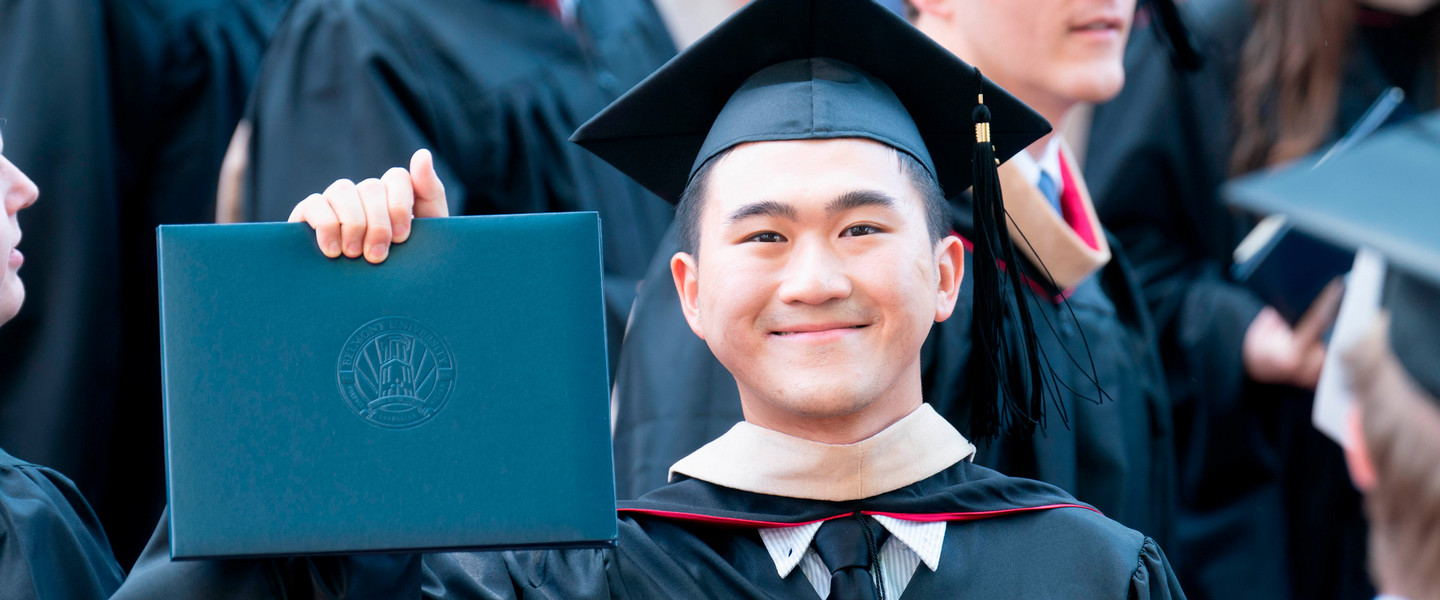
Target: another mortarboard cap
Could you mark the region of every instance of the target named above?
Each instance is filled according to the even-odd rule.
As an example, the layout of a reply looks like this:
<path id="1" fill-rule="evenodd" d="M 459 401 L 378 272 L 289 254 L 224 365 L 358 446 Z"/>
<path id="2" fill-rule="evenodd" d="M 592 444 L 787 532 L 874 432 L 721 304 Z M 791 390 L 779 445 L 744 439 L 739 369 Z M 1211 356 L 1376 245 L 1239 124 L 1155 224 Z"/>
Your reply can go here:
<path id="1" fill-rule="evenodd" d="M 1440 112 L 1434 112 L 1380 132 L 1318 166 L 1318 156 L 1229 184 L 1226 193 L 1232 203 L 1255 212 L 1285 214 L 1293 225 L 1336 244 L 1351 248 L 1369 247 L 1384 255 L 1388 267 L 1383 302 L 1391 314 L 1389 337 L 1395 354 L 1408 373 L 1435 398 L 1440 398 L 1440 284 L 1440 202 L 1435 201 L 1440 180 Z"/>
<path id="2" fill-rule="evenodd" d="M 992 118 L 989 127 L 996 157 L 1005 160 L 1051 130 L 1047 122 L 1004 90 L 977 75 L 975 70 L 875 0 L 754 0 L 580 127 L 571 138 L 670 202 L 677 202 L 691 176 L 706 160 L 735 145 L 752 141 L 867 137 L 909 153 L 934 172 L 941 186 L 952 195 L 972 186 L 971 154 L 976 132 L 972 111 L 982 90 Z"/>

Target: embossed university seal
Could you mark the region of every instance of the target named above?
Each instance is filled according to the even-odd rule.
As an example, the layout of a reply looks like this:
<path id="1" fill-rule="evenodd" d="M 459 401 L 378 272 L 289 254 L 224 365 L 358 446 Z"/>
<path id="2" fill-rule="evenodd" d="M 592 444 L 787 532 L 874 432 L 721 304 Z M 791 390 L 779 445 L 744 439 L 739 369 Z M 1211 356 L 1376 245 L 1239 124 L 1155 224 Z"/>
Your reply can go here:
<path id="1" fill-rule="evenodd" d="M 432 329 L 414 318 L 392 316 L 375 319 L 361 326 L 347 340 L 341 351 L 337 368 L 340 393 L 345 402 L 356 415 L 373 425 L 385 428 L 402 429 L 420 425 L 443 409 L 455 385 L 454 357 L 446 340 Z"/>

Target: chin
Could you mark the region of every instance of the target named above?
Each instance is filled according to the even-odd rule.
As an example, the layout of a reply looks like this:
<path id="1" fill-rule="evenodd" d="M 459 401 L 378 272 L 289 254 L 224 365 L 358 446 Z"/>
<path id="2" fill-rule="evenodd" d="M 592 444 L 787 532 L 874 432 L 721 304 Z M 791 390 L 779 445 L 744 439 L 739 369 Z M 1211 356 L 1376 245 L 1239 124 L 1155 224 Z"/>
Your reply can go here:
<path id="1" fill-rule="evenodd" d="M 873 404 L 879 395 L 863 386 L 845 385 L 837 385 L 835 381 L 845 381 L 845 378 L 828 378 L 823 381 L 797 382 L 780 382 L 774 388 L 778 391 L 771 396 L 771 403 L 788 413 L 814 419 L 845 417 L 861 411 Z M 854 379 L 853 373 L 848 377 Z"/>
<path id="2" fill-rule="evenodd" d="M 6 323 L 18 313 L 25 297 L 25 291 L 23 285 L 16 275 L 12 274 L 3 281 L 0 281 L 0 325 Z"/>
<path id="3" fill-rule="evenodd" d="M 1071 80 L 1069 96 L 1077 101 L 1094 104 L 1104 103 L 1112 99 L 1119 94 L 1125 83 L 1125 77 L 1123 69 L 1118 66 L 1087 69 L 1087 73 Z"/>

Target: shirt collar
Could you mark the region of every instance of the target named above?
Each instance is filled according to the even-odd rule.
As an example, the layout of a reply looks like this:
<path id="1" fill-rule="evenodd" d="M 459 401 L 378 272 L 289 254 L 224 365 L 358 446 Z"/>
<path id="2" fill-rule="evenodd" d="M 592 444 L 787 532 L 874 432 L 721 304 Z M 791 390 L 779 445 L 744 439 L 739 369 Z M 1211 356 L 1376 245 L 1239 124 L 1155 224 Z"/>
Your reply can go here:
<path id="1" fill-rule="evenodd" d="M 1058 189 L 1063 185 L 1059 156 L 1061 147 L 1060 136 L 1054 135 L 1047 143 L 1038 160 L 1027 150 L 1016 153 L 1006 162 L 1015 166 L 1027 181 L 1033 184 L 1037 184 L 1041 172 L 1048 173 Z"/>
<path id="2" fill-rule="evenodd" d="M 930 522 L 908 521 L 892 517 L 876 515 L 875 519 L 890 532 L 892 539 L 897 540 L 917 556 L 932 572 L 938 569 L 940 556 L 943 546 L 946 523 L 942 521 Z M 782 579 L 788 576 L 800 563 L 809 550 L 814 537 L 823 522 L 816 522 L 797 526 L 759 529 L 759 534 Z"/>
<path id="3" fill-rule="evenodd" d="M 851 444 L 825 444 L 792 436 L 744 422 L 737 423 L 730 431 L 674 464 L 670 470 L 670 479 L 683 475 L 722 486 L 755 493 L 813 500 L 844 501 L 867 498 L 895 490 L 930 477 L 973 455 L 976 449 L 927 403 L 870 438 Z"/>

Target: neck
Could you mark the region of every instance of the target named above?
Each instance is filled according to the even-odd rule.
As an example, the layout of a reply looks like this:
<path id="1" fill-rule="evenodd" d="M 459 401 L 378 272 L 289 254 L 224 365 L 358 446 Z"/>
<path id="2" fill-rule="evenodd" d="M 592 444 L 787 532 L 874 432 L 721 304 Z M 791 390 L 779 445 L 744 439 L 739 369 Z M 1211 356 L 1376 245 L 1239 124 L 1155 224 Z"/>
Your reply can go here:
<path id="1" fill-rule="evenodd" d="M 795 402 L 782 402 L 768 398 L 741 384 L 739 388 L 743 414 L 746 421 L 754 425 L 810 441 L 826 444 L 851 444 L 870 438 L 916 410 L 923 402 L 919 363 L 918 358 L 900 379 L 888 389 L 873 398 L 850 402 L 851 410 L 810 411 L 794 406 Z"/>
<path id="2" fill-rule="evenodd" d="M 1052 126 L 1051 132 L 1035 141 L 1026 150 L 1038 161 L 1043 155 L 1049 143 L 1058 135 L 1065 121 L 1071 114 L 1078 103 L 1071 101 L 1053 101 L 1049 107 L 1045 104 L 1017 94 L 1017 98 L 1029 105 L 1043 116 Z M 996 81 L 1003 87 L 1010 89 L 1000 82 Z"/>

